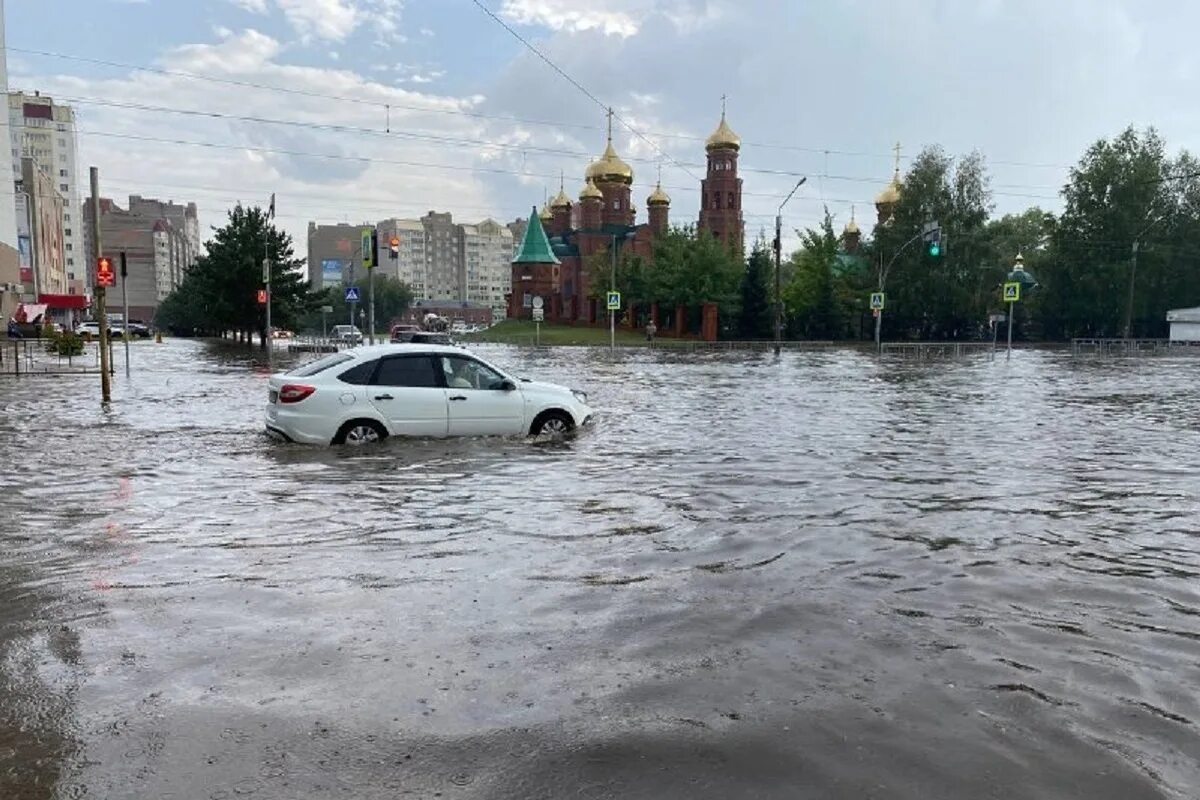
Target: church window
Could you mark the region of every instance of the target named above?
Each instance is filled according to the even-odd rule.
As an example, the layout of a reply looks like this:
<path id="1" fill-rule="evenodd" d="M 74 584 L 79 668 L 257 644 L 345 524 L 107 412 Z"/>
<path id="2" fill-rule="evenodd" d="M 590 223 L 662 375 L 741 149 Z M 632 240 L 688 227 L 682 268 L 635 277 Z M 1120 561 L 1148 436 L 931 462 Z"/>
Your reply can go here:
<path id="1" fill-rule="evenodd" d="M 736 202 L 735 193 L 731 191 L 728 195 L 728 208 L 732 209 L 736 209 Z"/>
<path id="2" fill-rule="evenodd" d="M 712 197 L 713 205 L 714 209 L 721 209 L 721 196 L 719 191 L 713 193 Z"/>

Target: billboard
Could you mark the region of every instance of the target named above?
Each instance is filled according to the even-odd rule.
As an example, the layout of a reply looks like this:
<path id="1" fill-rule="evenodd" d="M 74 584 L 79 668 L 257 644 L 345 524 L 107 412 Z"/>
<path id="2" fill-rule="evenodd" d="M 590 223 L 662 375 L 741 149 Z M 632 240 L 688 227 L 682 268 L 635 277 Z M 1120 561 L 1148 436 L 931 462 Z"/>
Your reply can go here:
<path id="1" fill-rule="evenodd" d="M 331 287 L 340 286 L 343 282 L 344 271 L 349 265 L 350 261 L 335 259 L 326 259 L 321 262 L 322 287 Z"/>
<path id="2" fill-rule="evenodd" d="M 31 293 L 34 291 L 34 282 L 32 256 L 32 246 L 31 239 L 27 236 L 23 235 L 18 237 L 18 247 L 20 259 L 20 281 L 26 287 L 25 291 Z"/>

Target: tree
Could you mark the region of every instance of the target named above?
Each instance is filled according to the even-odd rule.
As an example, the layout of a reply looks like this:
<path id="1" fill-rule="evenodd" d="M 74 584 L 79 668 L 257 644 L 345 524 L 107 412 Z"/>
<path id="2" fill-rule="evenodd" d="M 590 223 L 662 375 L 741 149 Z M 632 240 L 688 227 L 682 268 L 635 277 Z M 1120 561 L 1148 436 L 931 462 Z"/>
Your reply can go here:
<path id="1" fill-rule="evenodd" d="M 850 312 L 845 306 L 846 295 L 838 287 L 844 281 L 834 274 L 839 255 L 839 241 L 833 231 L 831 216 L 826 208 L 821 229 L 809 229 L 802 233 L 801 247 L 790 259 L 794 264 L 793 277 L 784 294 L 785 304 L 788 313 L 790 333 L 812 339 L 828 340 L 844 338 L 848 333 L 846 322 Z"/>
<path id="2" fill-rule="evenodd" d="M 740 305 L 738 321 L 738 335 L 744 339 L 761 339 L 771 337 L 773 328 L 773 316 L 768 287 L 771 277 L 773 261 L 764 241 L 760 240 L 755 245 L 746 263 L 742 278 L 740 290 Z"/>
<path id="3" fill-rule="evenodd" d="M 869 254 L 877 270 L 893 263 L 884 288 L 888 295 L 885 326 L 895 335 L 929 338 L 961 338 L 982 333 L 985 310 L 978 296 L 978 266 L 985 255 L 984 227 L 991 208 L 989 181 L 982 155 L 975 151 L 956 162 L 937 147 L 927 147 L 917 155 L 906 177 L 891 222 L 876 226 Z M 941 255 L 932 258 L 918 242 L 906 244 L 920 235 L 926 222 L 938 222 L 945 246 Z"/>
<path id="4" fill-rule="evenodd" d="M 229 211 L 225 226 L 215 229 L 213 236 L 206 244 L 207 251 L 187 273 L 181 285 L 160 306 L 157 316 L 158 325 L 172 329 L 213 333 L 235 331 L 247 334 L 257 330 L 265 347 L 266 335 L 265 311 L 257 301 L 257 292 L 262 286 L 262 260 L 268 256 L 271 262 L 272 321 L 276 327 L 293 328 L 300 315 L 311 308 L 314 300 L 302 275 L 303 260 L 294 257 L 291 236 L 275 228 L 261 208 L 248 208 L 238 205 Z"/>

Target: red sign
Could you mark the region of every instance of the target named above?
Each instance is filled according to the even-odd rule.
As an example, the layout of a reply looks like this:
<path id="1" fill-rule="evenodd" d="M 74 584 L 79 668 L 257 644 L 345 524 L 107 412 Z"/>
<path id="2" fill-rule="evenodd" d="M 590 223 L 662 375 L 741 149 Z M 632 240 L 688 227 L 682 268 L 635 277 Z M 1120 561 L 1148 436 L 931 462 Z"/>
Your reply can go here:
<path id="1" fill-rule="evenodd" d="M 258 304 L 262 305 L 266 305 L 268 301 L 268 292 L 264 289 L 258 289 L 257 292 L 257 300 Z"/>
<path id="2" fill-rule="evenodd" d="M 111 287 L 115 286 L 115 274 L 112 268 L 112 263 L 110 259 L 106 257 L 100 257 L 97 262 L 96 285 L 100 287 Z"/>

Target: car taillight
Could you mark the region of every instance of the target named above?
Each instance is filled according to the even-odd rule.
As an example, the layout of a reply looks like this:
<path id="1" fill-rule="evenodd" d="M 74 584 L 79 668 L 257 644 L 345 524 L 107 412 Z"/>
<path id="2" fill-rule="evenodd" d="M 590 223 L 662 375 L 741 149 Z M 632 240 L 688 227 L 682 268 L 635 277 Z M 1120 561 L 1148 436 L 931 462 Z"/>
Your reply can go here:
<path id="1" fill-rule="evenodd" d="M 312 394 L 316 391 L 315 387 L 304 385 L 288 384 L 281 387 L 279 391 L 279 401 L 284 404 L 300 402 Z"/>

